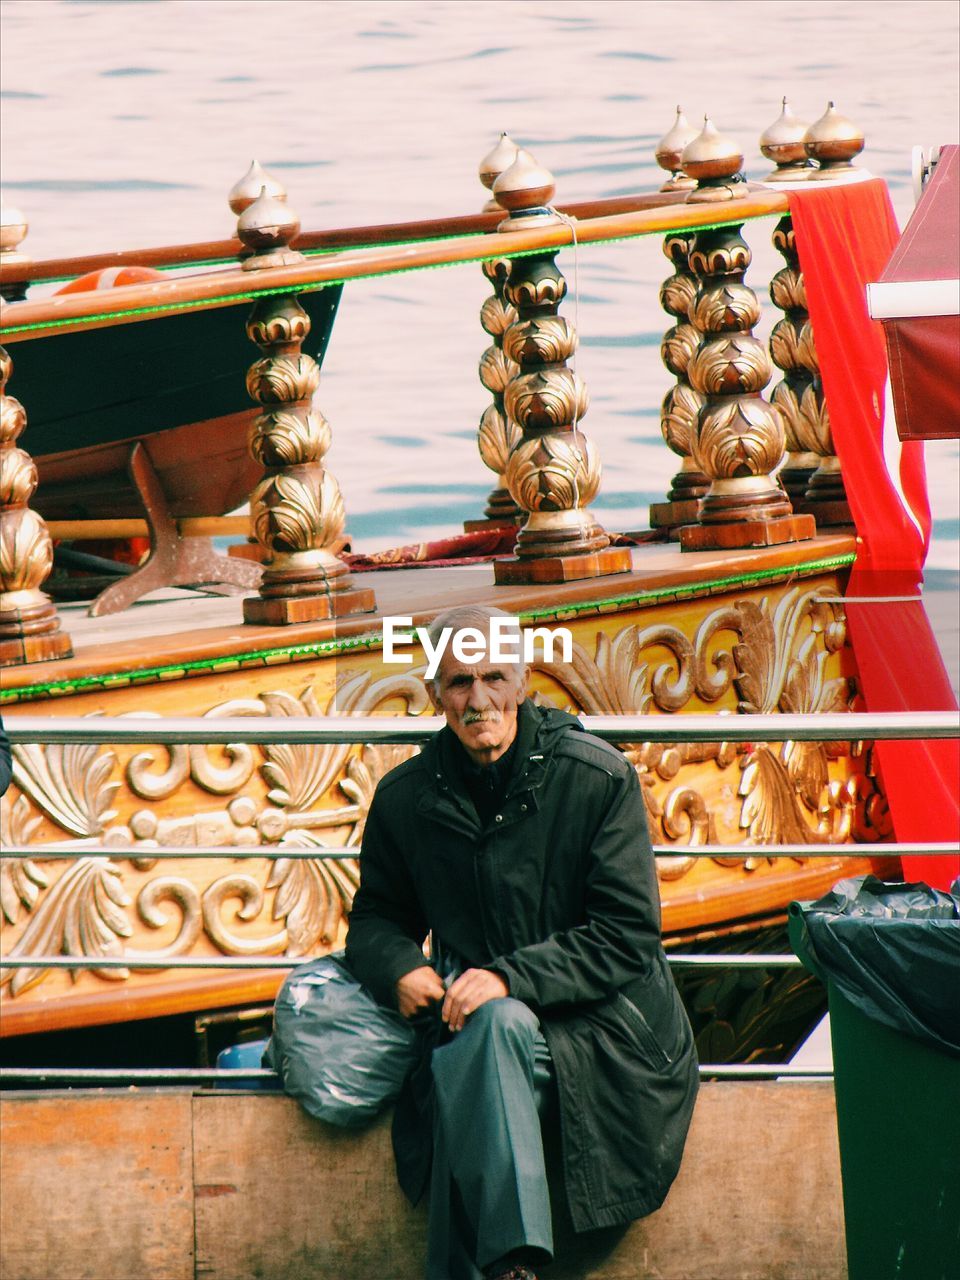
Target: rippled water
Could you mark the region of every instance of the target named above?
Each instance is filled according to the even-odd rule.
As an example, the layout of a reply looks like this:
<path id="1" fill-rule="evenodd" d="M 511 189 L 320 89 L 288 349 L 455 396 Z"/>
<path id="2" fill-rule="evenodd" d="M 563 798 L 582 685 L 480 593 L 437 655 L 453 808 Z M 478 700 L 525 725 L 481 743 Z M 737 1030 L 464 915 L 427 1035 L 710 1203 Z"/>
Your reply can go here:
<path id="1" fill-rule="evenodd" d="M 2 178 L 5 191 L 30 217 L 29 249 L 35 257 L 221 237 L 233 229 L 224 195 L 254 154 L 285 183 L 306 227 L 334 226 L 474 211 L 484 201 L 475 166 L 504 128 L 554 170 L 560 199 L 619 194 L 660 185 L 651 152 L 679 100 L 692 118 L 706 110 L 743 144 L 751 177 L 768 171 L 755 143 L 787 92 L 796 112 L 812 120 L 831 97 L 867 131 L 866 166 L 889 181 L 901 223 L 910 212 L 909 148 L 956 139 L 958 10 L 954 3 L 654 3 L 375 3 L 261 3 L 257 0 L 154 3 L 14 0 L 2 5 Z M 356 283 L 347 289 L 327 357 L 319 400 L 335 431 L 329 462 L 344 491 L 355 546 L 367 549 L 445 531 L 480 513 L 492 479 L 475 455 L 475 426 L 487 399 L 475 373 L 486 340 L 476 317 L 488 289 L 476 266 Z M 666 319 L 657 304 L 657 284 L 669 272 L 656 238 L 582 251 L 576 272 L 571 251 L 560 258 L 572 284 L 579 275 L 580 371 L 593 396 L 584 427 L 600 446 L 605 484 L 595 508 L 609 528 L 643 527 L 648 503 L 661 498 L 676 461 L 660 440 L 657 408 L 670 381 L 657 352 Z M 958 564 L 958 445 L 948 441 L 927 447 L 936 520 L 932 566 Z M 768 245 L 772 221 L 747 225 L 756 260 L 749 279 L 767 303 L 762 333 L 776 318 L 764 288 L 781 261 Z"/>

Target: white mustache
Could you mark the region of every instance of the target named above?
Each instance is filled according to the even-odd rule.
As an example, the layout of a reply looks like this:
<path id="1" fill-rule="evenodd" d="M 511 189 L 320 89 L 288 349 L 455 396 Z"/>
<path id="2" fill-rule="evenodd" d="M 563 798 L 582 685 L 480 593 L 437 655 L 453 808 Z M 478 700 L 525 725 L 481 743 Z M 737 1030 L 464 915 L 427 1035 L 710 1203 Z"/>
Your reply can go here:
<path id="1" fill-rule="evenodd" d="M 466 725 L 489 722 L 492 723 L 499 723 L 501 719 L 501 714 L 493 710 L 481 711 L 471 711 L 469 710 L 464 713 L 463 722 Z"/>

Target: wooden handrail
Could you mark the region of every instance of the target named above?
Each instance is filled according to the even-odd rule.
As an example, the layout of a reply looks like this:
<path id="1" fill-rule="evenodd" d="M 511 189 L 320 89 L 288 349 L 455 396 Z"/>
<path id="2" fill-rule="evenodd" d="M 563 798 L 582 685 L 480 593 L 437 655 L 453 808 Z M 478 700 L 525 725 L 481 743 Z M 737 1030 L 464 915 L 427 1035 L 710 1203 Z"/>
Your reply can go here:
<path id="1" fill-rule="evenodd" d="M 243 248 L 239 238 L 107 252 L 13 264 L 0 264 L 0 284 L 28 283 L 73 278 L 96 270 L 133 265 L 172 268 L 236 260 Z M 301 251 L 349 248 L 426 240 L 492 231 L 504 215 L 501 211 L 318 231 L 302 232 L 292 243 L 292 248 Z M 654 192 L 603 198 L 557 205 L 561 212 L 580 219 L 668 206 L 683 202 L 687 192 L 671 193 Z"/>
<path id="2" fill-rule="evenodd" d="M 40 300 L 5 304 L 0 311 L 0 337 L 37 336 L 66 322 L 90 322 L 83 327 L 141 321 L 160 310 L 194 310 L 206 306 L 229 305 L 268 290 L 299 291 L 335 282 L 563 247 L 573 241 L 573 232 L 566 223 L 546 227 L 466 236 L 459 239 L 348 250 L 292 265 L 246 272 L 239 268 L 116 288 L 100 292 L 66 294 Z M 740 222 L 787 211 L 788 203 L 784 193 L 754 192 L 735 202 L 720 204 L 678 204 L 578 220 L 575 237 L 579 243 L 594 243 L 669 231 Z"/>

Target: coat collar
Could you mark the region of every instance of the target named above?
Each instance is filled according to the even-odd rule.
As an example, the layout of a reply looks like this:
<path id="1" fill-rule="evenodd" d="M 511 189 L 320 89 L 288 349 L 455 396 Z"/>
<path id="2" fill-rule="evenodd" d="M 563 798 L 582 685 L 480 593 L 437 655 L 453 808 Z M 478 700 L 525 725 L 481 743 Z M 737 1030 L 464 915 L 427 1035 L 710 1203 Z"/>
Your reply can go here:
<path id="1" fill-rule="evenodd" d="M 562 717 L 562 724 L 577 723 L 573 718 L 551 708 L 539 708 L 527 697 L 518 710 L 518 741 L 512 776 L 506 790 L 504 805 L 504 818 L 508 823 L 533 812 L 539 807 L 537 793 L 545 781 L 554 744 L 556 720 Z M 422 750 L 422 759 L 427 774 L 426 783 L 417 800 L 417 811 L 432 817 L 450 827 L 476 837 L 481 834 L 482 828 L 473 805 L 465 793 L 453 753 L 462 749 L 451 729 L 446 725 Z M 517 797 L 530 793 L 524 809 L 520 807 Z"/>

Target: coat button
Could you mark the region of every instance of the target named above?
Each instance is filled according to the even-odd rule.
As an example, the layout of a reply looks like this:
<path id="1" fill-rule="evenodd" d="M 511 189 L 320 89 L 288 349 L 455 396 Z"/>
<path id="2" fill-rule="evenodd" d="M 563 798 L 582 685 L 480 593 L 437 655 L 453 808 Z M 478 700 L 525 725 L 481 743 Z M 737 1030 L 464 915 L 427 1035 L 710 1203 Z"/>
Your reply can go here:
<path id="1" fill-rule="evenodd" d="M 495 816 L 495 822 L 499 823 L 503 821 L 503 816 L 502 814 L 498 814 L 496 815 Z"/>
<path id="2" fill-rule="evenodd" d="M 520 807 L 520 811 L 522 812 L 526 812 L 528 807 L 526 804 L 521 804 Z"/>

